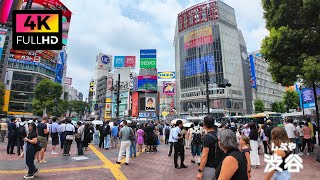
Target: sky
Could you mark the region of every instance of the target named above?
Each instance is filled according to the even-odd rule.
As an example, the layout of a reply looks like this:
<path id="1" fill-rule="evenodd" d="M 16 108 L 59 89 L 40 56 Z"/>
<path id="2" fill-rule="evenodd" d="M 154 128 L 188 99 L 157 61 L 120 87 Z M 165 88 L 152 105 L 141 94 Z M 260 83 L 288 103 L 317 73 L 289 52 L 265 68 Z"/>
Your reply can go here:
<path id="1" fill-rule="evenodd" d="M 73 13 L 71 20 L 67 49 L 68 56 L 67 71 L 67 76 L 73 79 L 72 86 L 84 94 L 84 97 L 88 97 L 89 83 L 94 74 L 94 69 L 96 56 L 99 52 L 115 56 L 120 55 L 121 56 L 131 55 L 136 56 L 138 61 L 140 49 L 157 49 L 157 67 L 158 71 L 175 71 L 174 65 L 175 57 L 173 42 L 174 32 L 178 13 L 191 6 L 204 1 L 205 0 L 97 0 L 91 1 L 61 0 Z M 263 12 L 260 0 L 221 0 L 235 9 L 236 16 L 238 27 L 243 33 L 247 46 L 249 52 L 260 49 L 262 39 L 268 34 L 263 17 Z"/>

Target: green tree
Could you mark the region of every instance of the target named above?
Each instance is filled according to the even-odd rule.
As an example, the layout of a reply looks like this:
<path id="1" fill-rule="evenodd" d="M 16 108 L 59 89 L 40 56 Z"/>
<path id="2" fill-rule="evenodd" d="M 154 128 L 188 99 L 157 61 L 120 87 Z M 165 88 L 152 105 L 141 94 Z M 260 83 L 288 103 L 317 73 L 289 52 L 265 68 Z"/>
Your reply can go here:
<path id="1" fill-rule="evenodd" d="M 283 98 L 283 102 L 285 106 L 286 110 L 286 112 L 289 112 L 289 109 L 296 109 L 299 105 L 299 96 L 298 92 L 297 92 L 293 90 L 288 90 L 284 93 Z"/>
<path id="2" fill-rule="evenodd" d="M 0 112 L 2 112 L 2 108 L 4 104 L 4 99 L 5 91 L 5 87 L 0 81 Z"/>
<path id="3" fill-rule="evenodd" d="M 49 79 L 43 79 L 36 87 L 34 92 L 35 96 L 33 102 L 33 113 L 40 116 L 42 115 L 44 109 L 46 109 L 47 114 L 50 115 L 61 115 L 63 112 L 61 104 L 63 102 L 60 99 L 62 92 L 62 87 L 59 83 L 55 83 L 53 82 Z"/>
<path id="4" fill-rule="evenodd" d="M 283 113 L 285 111 L 284 108 L 284 103 L 282 102 L 277 102 L 277 101 L 271 104 L 271 110 L 272 112 L 276 112 Z"/>
<path id="5" fill-rule="evenodd" d="M 73 100 L 74 101 L 69 102 L 73 105 L 71 105 L 74 112 L 75 112 L 81 117 L 84 113 L 84 112 L 87 108 L 87 104 L 86 102 Z"/>
<path id="6" fill-rule="evenodd" d="M 262 100 L 258 99 L 254 101 L 254 107 L 255 113 L 261 113 L 265 111 L 265 109 L 264 102 Z"/>

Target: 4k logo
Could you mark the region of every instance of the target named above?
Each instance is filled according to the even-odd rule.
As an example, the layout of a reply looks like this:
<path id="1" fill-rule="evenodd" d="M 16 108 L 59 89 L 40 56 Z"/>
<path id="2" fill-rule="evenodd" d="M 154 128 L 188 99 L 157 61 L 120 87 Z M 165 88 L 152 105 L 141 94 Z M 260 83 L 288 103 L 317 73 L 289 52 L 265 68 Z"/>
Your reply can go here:
<path id="1" fill-rule="evenodd" d="M 24 10 L 14 10 L 13 13 L 13 39 L 12 48 L 15 50 L 62 50 L 62 11 L 58 10 L 32 10 L 28 11 Z"/>

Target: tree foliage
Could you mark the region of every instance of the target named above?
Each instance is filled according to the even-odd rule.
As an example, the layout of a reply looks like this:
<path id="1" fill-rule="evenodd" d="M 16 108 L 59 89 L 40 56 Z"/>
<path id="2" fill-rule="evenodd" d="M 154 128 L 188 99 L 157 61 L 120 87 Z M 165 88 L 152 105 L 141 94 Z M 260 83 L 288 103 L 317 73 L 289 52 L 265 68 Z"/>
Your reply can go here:
<path id="1" fill-rule="evenodd" d="M 2 107 L 4 104 L 4 99 L 5 91 L 5 87 L 0 81 L 0 112 L 2 112 Z"/>
<path id="2" fill-rule="evenodd" d="M 299 96 L 298 92 L 297 92 L 293 90 L 288 90 L 284 93 L 283 98 L 283 102 L 285 106 L 286 110 L 286 112 L 289 112 L 289 109 L 294 109 L 298 108 L 299 104 Z"/>
<path id="3" fill-rule="evenodd" d="M 259 99 L 258 99 L 254 101 L 254 107 L 255 113 L 261 113 L 265 111 L 265 106 L 263 101 Z"/>
<path id="4" fill-rule="evenodd" d="M 73 111 L 75 112 L 80 116 L 81 116 L 85 113 L 84 112 L 87 108 L 87 104 L 86 102 L 73 100 L 73 101 L 70 102 L 71 106 Z"/>
<path id="5" fill-rule="evenodd" d="M 277 101 L 271 104 L 271 111 L 273 112 L 284 113 L 285 111 L 284 104 L 281 100 L 281 102 L 277 102 Z"/>
<path id="6" fill-rule="evenodd" d="M 266 26 L 270 33 L 263 41 L 261 51 L 263 55 L 269 63 L 269 70 L 274 80 L 275 81 L 285 86 L 292 86 L 299 78 L 303 79 L 305 83 L 309 84 L 313 82 L 319 83 L 320 79 L 319 73 L 320 69 L 319 67 L 320 59 L 320 48 L 319 44 L 320 40 L 320 1 L 310 0 L 262 0 L 262 3 L 264 11 L 264 17 L 266 20 Z"/>
<path id="7" fill-rule="evenodd" d="M 62 87 L 59 83 L 55 83 L 53 82 L 49 79 L 44 79 L 36 86 L 35 91 L 35 96 L 33 100 L 33 113 L 40 116 L 42 115 L 44 109 L 46 109 L 48 115 L 61 116 L 63 113 L 64 109 L 64 104 L 63 100 L 60 99 L 62 92 Z"/>

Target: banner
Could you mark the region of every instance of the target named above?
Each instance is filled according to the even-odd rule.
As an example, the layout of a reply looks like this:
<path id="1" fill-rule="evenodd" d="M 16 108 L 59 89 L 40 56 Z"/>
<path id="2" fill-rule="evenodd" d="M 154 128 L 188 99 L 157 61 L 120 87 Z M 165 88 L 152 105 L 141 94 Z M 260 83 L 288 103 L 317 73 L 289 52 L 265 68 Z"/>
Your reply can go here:
<path id="1" fill-rule="evenodd" d="M 136 58 L 135 56 L 125 56 L 125 65 L 123 66 L 128 67 L 130 67 L 135 68 Z"/>
<path id="2" fill-rule="evenodd" d="M 155 111 L 156 109 L 156 99 L 152 97 L 146 97 L 146 106 L 145 110 L 148 111 Z"/>
<path id="3" fill-rule="evenodd" d="M 207 57 L 202 57 L 199 59 L 193 59 L 185 61 L 184 67 L 185 75 L 186 76 L 193 76 L 201 74 L 205 74 L 205 62 L 207 62 L 207 66 L 209 74 L 210 73 L 215 72 L 215 63 L 214 56 L 205 56 Z"/>
<path id="4" fill-rule="evenodd" d="M 144 91 L 142 92 L 153 91 L 157 91 L 158 89 L 157 80 L 157 76 L 138 76 L 138 91 Z"/>
<path id="5" fill-rule="evenodd" d="M 61 51 L 59 54 L 59 55 L 56 67 L 56 73 L 55 82 L 57 82 L 61 84 L 62 82 L 64 72 L 65 60 L 65 56 L 66 56 L 65 52 Z"/>
<path id="6" fill-rule="evenodd" d="M 7 31 L 7 29 L 0 28 L 0 61 L 1 59 L 2 53 L 6 37 Z"/>
<path id="7" fill-rule="evenodd" d="M 140 93 L 136 92 L 133 92 L 132 95 L 132 117 L 137 117 L 138 115 L 138 100 L 139 102 L 138 94 Z"/>
<path id="8" fill-rule="evenodd" d="M 64 4 L 59 1 L 61 0 L 33 0 L 32 3 L 31 10 L 62 10 L 62 39 L 63 37 L 62 43 L 65 45 L 67 45 L 68 37 L 69 30 L 72 13 Z M 24 2 L 22 5 L 22 9 L 25 9 L 26 5 L 29 0 L 24 0 Z"/>
<path id="9" fill-rule="evenodd" d="M 123 67 L 128 67 L 135 68 L 135 64 L 136 58 L 135 56 L 115 56 L 114 59 L 114 68 L 116 69 L 125 68 Z"/>
<path id="10" fill-rule="evenodd" d="M 144 49 L 140 50 L 140 68 L 143 69 L 156 69 L 156 49 Z"/>
<path id="11" fill-rule="evenodd" d="M 125 57 L 123 56 L 115 56 L 114 59 L 114 67 L 115 69 L 122 68 L 124 67 L 125 63 Z"/>
<path id="12" fill-rule="evenodd" d="M 107 90 L 112 90 L 113 82 L 113 80 L 111 76 L 109 76 L 107 80 Z"/>
<path id="13" fill-rule="evenodd" d="M 175 83 L 173 82 L 163 82 L 163 95 L 170 96 L 174 96 L 175 90 Z"/>
<path id="14" fill-rule="evenodd" d="M 251 73 L 251 87 L 255 89 L 257 89 L 256 80 L 255 69 L 254 58 L 252 54 L 251 53 L 249 57 L 250 61 Z"/>
<path id="15" fill-rule="evenodd" d="M 175 79 L 175 72 L 172 72 L 167 71 L 163 72 L 158 72 L 158 79 Z"/>

